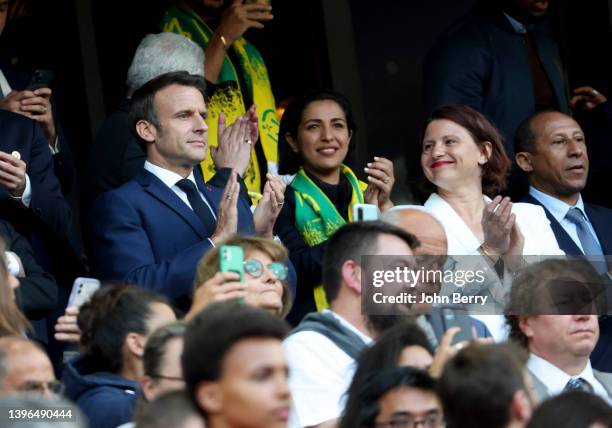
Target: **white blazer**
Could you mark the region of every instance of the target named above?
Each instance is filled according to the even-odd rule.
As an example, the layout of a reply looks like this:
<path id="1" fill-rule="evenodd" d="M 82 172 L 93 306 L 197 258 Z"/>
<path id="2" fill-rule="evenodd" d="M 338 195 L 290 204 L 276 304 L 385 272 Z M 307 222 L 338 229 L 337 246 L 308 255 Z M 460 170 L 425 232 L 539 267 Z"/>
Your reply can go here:
<path id="1" fill-rule="evenodd" d="M 524 244 L 523 255 L 564 255 L 558 244 L 542 206 L 526 203 L 513 203 L 512 211 L 516 216 L 516 222 L 524 237 Z M 436 193 L 432 193 L 424 205 L 443 225 L 446 231 L 448 243 L 448 255 L 471 255 L 479 254 L 478 249 L 482 243 L 477 238 L 453 208 L 442 198 Z M 491 202 L 490 198 L 484 196 L 485 202 Z"/>
<path id="2" fill-rule="evenodd" d="M 527 203 L 513 203 L 512 211 L 516 216 L 516 223 L 524 237 L 523 256 L 556 256 L 565 254 L 559 247 L 549 222 L 542 207 Z M 423 205 L 443 224 L 447 235 L 448 247 L 448 255 L 478 255 L 478 247 L 482 244 L 453 208 L 442 198 L 434 192 Z M 504 317 L 500 315 L 480 315 L 472 312 L 471 316 L 485 323 L 490 331 L 495 341 L 500 342 L 506 340 L 508 333 Z M 511 277 L 505 274 L 504 280 L 506 290 L 511 286 Z M 485 202 L 491 202 L 490 198 L 484 196 Z"/>

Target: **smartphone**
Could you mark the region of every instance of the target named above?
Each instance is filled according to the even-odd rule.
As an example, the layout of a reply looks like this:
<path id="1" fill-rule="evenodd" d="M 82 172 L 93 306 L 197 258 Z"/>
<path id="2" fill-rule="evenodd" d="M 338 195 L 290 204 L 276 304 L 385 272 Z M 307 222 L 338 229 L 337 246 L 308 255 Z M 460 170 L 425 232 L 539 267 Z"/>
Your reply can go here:
<path id="1" fill-rule="evenodd" d="M 221 272 L 233 272 L 239 274 L 240 278 L 239 282 L 244 282 L 244 270 L 243 266 L 244 258 L 244 253 L 242 247 L 238 246 L 231 246 L 225 245 L 220 247 L 219 268 Z"/>
<path id="2" fill-rule="evenodd" d="M 379 219 L 379 211 L 377 206 L 373 204 L 353 204 L 353 222 L 362 221 L 370 221 Z"/>
<path id="3" fill-rule="evenodd" d="M 25 89 L 31 91 L 42 88 L 49 87 L 54 75 L 52 71 L 48 70 L 37 69 L 33 72 L 27 85 Z"/>
<path id="4" fill-rule="evenodd" d="M 470 316 L 458 314 L 453 310 L 448 308 L 442 308 L 442 319 L 444 326 L 444 331 L 446 331 L 452 327 L 459 327 L 460 331 L 453 337 L 452 345 L 462 342 L 468 342 L 473 340 L 472 324 Z"/>
<path id="5" fill-rule="evenodd" d="M 94 278 L 78 277 L 74 281 L 71 293 L 69 297 L 68 303 L 67 307 L 73 307 L 80 308 L 84 304 L 89 301 L 95 292 L 99 289 L 101 285 L 100 281 Z"/>

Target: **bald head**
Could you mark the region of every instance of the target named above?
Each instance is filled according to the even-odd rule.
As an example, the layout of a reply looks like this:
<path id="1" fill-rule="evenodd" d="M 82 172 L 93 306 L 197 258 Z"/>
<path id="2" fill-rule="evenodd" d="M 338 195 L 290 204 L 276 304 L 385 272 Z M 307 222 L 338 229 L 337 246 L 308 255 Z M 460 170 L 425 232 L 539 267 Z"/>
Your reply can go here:
<path id="1" fill-rule="evenodd" d="M 421 209 L 408 207 L 398 207 L 386 212 L 383 216 L 384 220 L 416 236 L 421 245 L 414 250 L 416 255 L 446 255 L 448 250 L 446 234 L 444 229 L 440 222 L 431 215 Z"/>
<path id="2" fill-rule="evenodd" d="M 4 337 L 0 339 L 0 395 L 22 392 L 34 391 L 46 395 L 52 395 L 48 385 L 56 380 L 50 360 L 44 351 L 35 343 L 20 337 Z"/>

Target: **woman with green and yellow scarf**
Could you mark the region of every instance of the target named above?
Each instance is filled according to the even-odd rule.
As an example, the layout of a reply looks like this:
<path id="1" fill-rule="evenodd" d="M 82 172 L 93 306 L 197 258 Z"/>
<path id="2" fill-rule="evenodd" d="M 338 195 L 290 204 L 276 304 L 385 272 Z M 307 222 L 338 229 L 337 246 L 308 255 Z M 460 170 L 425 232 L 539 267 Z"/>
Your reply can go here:
<path id="1" fill-rule="evenodd" d="M 328 308 L 328 302 L 321 284 L 322 261 L 325 241 L 341 226 L 352 221 L 352 206 L 357 203 L 376 204 L 382 212 L 393 206 L 390 195 L 394 181 L 393 166 L 390 160 L 377 157 L 365 167 L 368 183 L 358 180 L 355 174 L 345 163 L 351 152 L 356 140 L 356 127 L 348 100 L 341 94 L 330 91 L 321 91 L 296 99 L 286 110 L 281 121 L 279 139 L 279 174 L 295 174 L 285 193 L 284 205 L 275 225 L 275 232 L 287 247 L 298 277 L 297 292 L 292 312 L 288 318 L 295 324 L 308 312 Z"/>

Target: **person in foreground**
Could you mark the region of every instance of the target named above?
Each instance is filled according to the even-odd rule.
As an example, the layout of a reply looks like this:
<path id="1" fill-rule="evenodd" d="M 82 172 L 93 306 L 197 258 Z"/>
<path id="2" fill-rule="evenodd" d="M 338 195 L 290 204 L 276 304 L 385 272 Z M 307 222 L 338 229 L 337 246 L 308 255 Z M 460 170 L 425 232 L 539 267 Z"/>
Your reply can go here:
<path id="1" fill-rule="evenodd" d="M 189 322 L 185 336 L 182 360 L 183 373 L 189 394 L 205 417 L 207 428 L 239 428 L 247 426 L 253 428 L 285 428 L 288 420 L 291 396 L 288 384 L 288 368 L 282 348 L 282 341 L 288 332 L 288 325 L 280 319 L 261 309 L 232 302 L 221 302 L 208 306 Z"/>

